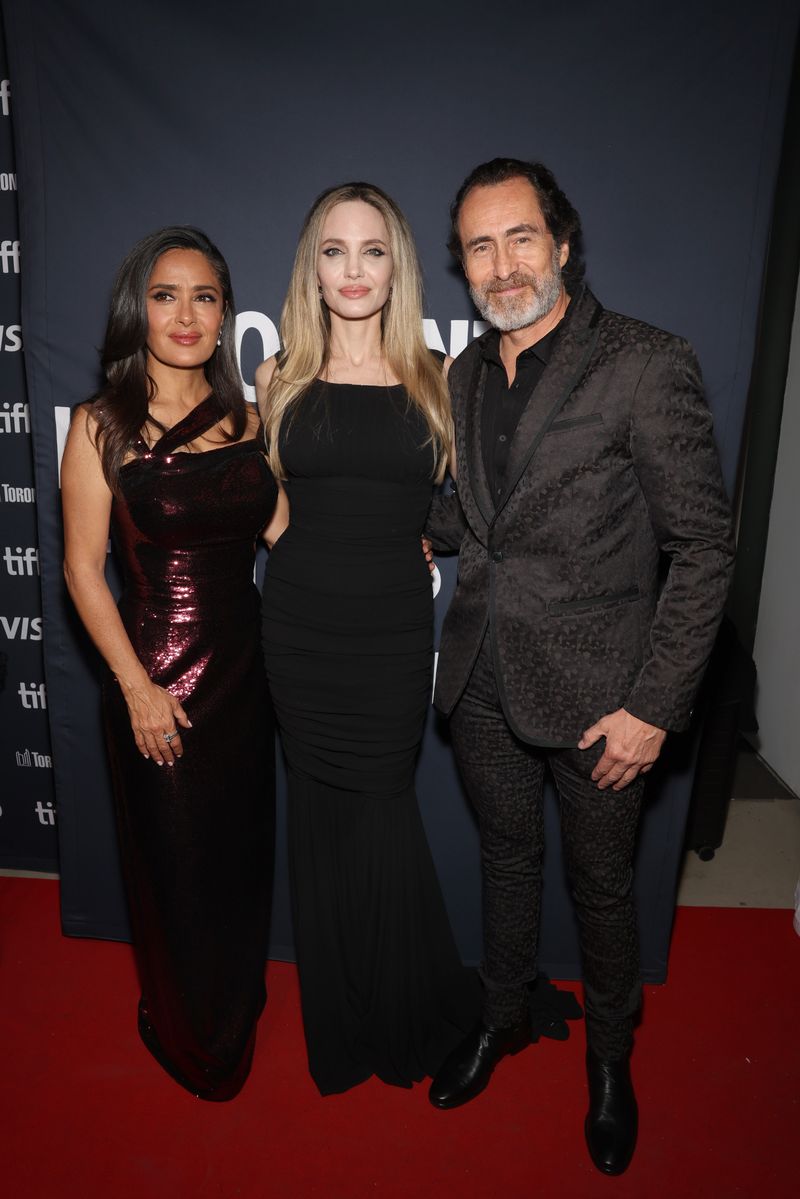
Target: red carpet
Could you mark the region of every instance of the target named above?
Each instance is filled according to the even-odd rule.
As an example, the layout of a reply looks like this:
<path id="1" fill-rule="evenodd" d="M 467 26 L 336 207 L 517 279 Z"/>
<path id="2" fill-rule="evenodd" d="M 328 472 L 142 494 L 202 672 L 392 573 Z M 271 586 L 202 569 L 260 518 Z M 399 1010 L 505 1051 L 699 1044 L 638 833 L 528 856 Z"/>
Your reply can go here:
<path id="1" fill-rule="evenodd" d="M 639 1148 L 631 1169 L 620 1179 L 604 1179 L 589 1164 L 581 1137 L 584 1106 L 582 1025 L 566 1044 L 545 1041 L 501 1065 L 488 1092 L 466 1108 L 442 1114 L 429 1107 L 423 1085 L 408 1093 L 372 1081 L 344 1096 L 320 1099 L 306 1074 L 295 972 L 289 965 L 269 966 L 270 999 L 260 1027 L 253 1073 L 242 1095 L 228 1105 L 203 1104 L 182 1091 L 162 1073 L 140 1044 L 135 1029 L 136 982 L 130 950 L 125 945 L 62 938 L 59 928 L 56 882 L 0 878 L 2 1082 L 0 1105 L 0 1180 L 8 1199 L 109 1196 L 115 1199 L 306 1199 L 533 1197 L 567 1199 L 602 1196 L 782 1199 L 797 1196 L 800 1129 L 800 945 L 787 910 L 679 909 L 668 986 L 647 988 L 645 1016 L 638 1034 L 635 1071 L 642 1115 Z"/>

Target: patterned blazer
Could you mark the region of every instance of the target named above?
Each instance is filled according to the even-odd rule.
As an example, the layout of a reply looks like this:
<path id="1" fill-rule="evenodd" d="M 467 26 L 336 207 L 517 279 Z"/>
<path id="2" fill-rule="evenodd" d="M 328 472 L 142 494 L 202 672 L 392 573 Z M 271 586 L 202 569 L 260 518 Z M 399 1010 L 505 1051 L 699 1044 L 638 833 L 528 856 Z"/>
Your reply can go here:
<path id="1" fill-rule="evenodd" d="M 436 550 L 459 549 L 458 585 L 443 626 L 434 703 L 448 715 L 463 692 L 488 623 L 503 708 L 514 733 L 530 744 L 574 746 L 587 726 L 619 707 L 658 727 L 680 731 L 688 724 L 692 701 L 712 647 L 728 589 L 733 559 L 730 515 L 697 362 L 688 342 L 636 320 L 604 310 L 587 288 L 572 299 L 550 361 L 526 405 L 510 447 L 505 491 L 495 505 L 487 483 L 480 442 L 481 410 L 487 371 L 478 338 L 453 362 L 449 376 L 456 430 L 457 494 L 434 499 L 426 528 Z"/>

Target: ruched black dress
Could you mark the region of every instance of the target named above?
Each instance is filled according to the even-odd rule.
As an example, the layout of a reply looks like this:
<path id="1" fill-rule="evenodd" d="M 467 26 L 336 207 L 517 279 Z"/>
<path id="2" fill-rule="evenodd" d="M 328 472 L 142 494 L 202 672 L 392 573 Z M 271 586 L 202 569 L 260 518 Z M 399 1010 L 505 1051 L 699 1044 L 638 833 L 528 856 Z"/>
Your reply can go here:
<path id="1" fill-rule="evenodd" d="M 254 1046 L 256 1022 L 263 1007 L 274 830 L 274 785 L 272 720 L 259 641 L 259 596 L 253 582 L 254 542 L 274 508 L 277 490 L 257 441 L 251 440 L 200 453 L 178 451 L 221 419 L 216 402 L 210 396 L 149 449 L 141 442 L 139 456 L 121 468 L 121 495 L 112 506 L 112 534 L 125 576 L 120 612 L 132 645 L 152 680 L 177 696 L 194 726 L 181 732 L 185 755 L 170 768 L 143 758 L 135 747 L 126 705 L 114 680 L 105 687 L 105 711 L 122 858 L 142 993 L 138 1024 L 144 1042 L 163 1067 L 182 1085 L 204 1099 L 225 1100 L 236 1094 L 247 1076 Z"/>
<path id="2" fill-rule="evenodd" d="M 289 848 L 294 930 L 310 1071 L 322 1094 L 342 1091 L 375 1074 L 388 1083 L 407 1086 L 435 1070 L 477 1017 L 477 986 L 458 958 L 414 792 L 414 770 L 431 691 L 433 623 L 431 579 L 419 540 L 431 497 L 432 456 L 426 425 L 401 388 L 317 383 L 307 392 L 281 436 L 281 455 L 288 477 L 290 525 L 269 556 L 264 591 L 264 642 L 269 681 L 289 770 Z"/>

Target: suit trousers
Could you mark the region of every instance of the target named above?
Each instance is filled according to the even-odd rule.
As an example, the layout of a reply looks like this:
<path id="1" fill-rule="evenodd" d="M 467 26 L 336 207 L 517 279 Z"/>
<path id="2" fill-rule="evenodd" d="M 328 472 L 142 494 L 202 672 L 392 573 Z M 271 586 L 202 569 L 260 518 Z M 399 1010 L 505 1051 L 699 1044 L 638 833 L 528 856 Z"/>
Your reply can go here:
<path id="1" fill-rule="evenodd" d="M 536 747 L 517 739 L 505 719 L 495 676 L 488 630 L 468 683 L 451 717 L 452 740 L 461 776 L 479 819 L 482 864 L 484 959 L 480 970 L 485 989 L 483 1018 L 488 1027 L 505 1028 L 522 1020 L 527 1005 L 528 989 L 536 976 L 544 842 L 543 789 L 545 766 L 551 767 L 559 799 L 561 834 L 565 865 L 578 923 L 583 969 L 588 1044 L 602 1060 L 618 1060 L 631 1050 L 633 1023 L 641 1002 L 638 937 L 632 892 L 633 860 L 644 782 L 641 775 L 621 791 L 600 790 L 590 776 L 605 747 L 604 740 L 587 750 Z"/>

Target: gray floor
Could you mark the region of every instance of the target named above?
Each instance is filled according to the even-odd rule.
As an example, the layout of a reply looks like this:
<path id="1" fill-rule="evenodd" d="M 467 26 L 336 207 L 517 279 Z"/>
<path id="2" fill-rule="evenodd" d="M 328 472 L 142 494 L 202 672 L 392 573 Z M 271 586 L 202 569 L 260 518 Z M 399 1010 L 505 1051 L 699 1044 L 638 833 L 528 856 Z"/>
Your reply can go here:
<path id="1" fill-rule="evenodd" d="M 723 843 L 712 860 L 703 863 L 693 851 L 686 855 L 678 895 L 678 903 L 689 906 L 793 908 L 795 892 L 800 876 L 800 803 L 750 747 L 743 745 L 739 755 Z"/>

